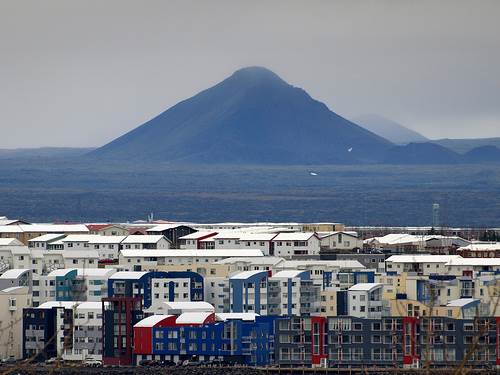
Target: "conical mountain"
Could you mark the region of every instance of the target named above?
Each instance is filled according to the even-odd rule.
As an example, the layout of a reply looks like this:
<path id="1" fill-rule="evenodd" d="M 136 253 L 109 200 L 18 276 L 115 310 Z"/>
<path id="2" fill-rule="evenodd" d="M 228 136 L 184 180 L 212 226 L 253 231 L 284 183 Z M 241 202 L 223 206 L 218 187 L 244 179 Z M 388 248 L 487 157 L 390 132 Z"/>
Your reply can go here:
<path id="1" fill-rule="evenodd" d="M 258 66 L 239 70 L 220 83 L 174 106 L 137 128 L 89 154 L 100 158 L 145 161 L 150 160 L 195 163 L 294 164 L 360 163 L 378 161 L 387 149 L 393 146 L 390 142 L 364 129 L 329 110 L 326 105 L 311 98 L 304 90 L 291 86 L 270 70 Z"/>

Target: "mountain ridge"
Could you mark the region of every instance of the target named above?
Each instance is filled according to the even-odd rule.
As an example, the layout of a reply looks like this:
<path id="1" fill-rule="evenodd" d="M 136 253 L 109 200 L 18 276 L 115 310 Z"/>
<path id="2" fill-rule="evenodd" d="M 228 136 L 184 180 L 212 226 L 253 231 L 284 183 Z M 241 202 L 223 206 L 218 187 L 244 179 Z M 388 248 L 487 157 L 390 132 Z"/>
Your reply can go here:
<path id="1" fill-rule="evenodd" d="M 376 162 L 392 144 L 388 141 L 353 123 L 332 111 L 323 103 L 312 98 L 305 90 L 288 84 L 273 72 L 261 67 L 249 67 L 238 70 L 221 82 L 171 107 L 154 118 L 89 154 L 93 158 L 137 158 L 147 160 L 178 161 L 210 163 L 266 163 L 270 164 L 355 163 Z"/>

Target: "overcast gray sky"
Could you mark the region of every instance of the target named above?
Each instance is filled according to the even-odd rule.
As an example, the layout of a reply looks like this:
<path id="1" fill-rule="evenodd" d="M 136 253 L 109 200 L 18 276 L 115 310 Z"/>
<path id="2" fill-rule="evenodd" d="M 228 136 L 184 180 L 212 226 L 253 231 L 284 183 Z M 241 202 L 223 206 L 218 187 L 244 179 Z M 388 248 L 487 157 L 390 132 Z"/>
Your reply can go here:
<path id="1" fill-rule="evenodd" d="M 346 118 L 365 113 L 377 113 L 401 123 L 432 138 L 500 136 L 500 1 L 332 1 L 142 1 L 115 0 L 46 1 L 0 0 L 0 148 L 51 146 L 99 146 L 132 129 L 176 103 L 221 80 L 242 66 L 261 65 L 271 69 L 293 85 L 301 87 Z"/>

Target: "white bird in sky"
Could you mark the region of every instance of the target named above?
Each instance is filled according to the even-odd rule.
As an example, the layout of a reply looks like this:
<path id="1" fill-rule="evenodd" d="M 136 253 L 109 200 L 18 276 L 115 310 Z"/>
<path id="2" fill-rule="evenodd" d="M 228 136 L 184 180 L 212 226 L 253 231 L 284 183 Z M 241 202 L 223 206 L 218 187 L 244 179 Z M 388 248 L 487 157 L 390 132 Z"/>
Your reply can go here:
<path id="1" fill-rule="evenodd" d="M 312 172 L 312 171 L 308 173 L 312 176 L 316 176 L 319 175 L 315 172 Z"/>
<path id="2" fill-rule="evenodd" d="M 351 147 L 346 151 L 350 152 L 354 149 Z"/>

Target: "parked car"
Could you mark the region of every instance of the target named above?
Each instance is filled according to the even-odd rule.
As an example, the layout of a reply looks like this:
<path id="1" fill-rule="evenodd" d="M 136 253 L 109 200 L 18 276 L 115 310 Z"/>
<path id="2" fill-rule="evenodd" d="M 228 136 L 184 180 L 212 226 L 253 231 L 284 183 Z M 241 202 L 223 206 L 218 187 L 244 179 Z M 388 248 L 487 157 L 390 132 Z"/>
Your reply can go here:
<path id="1" fill-rule="evenodd" d="M 102 367 L 102 361 L 96 359 L 90 358 L 86 359 L 85 359 L 83 364 L 84 364 L 85 367 Z"/>

